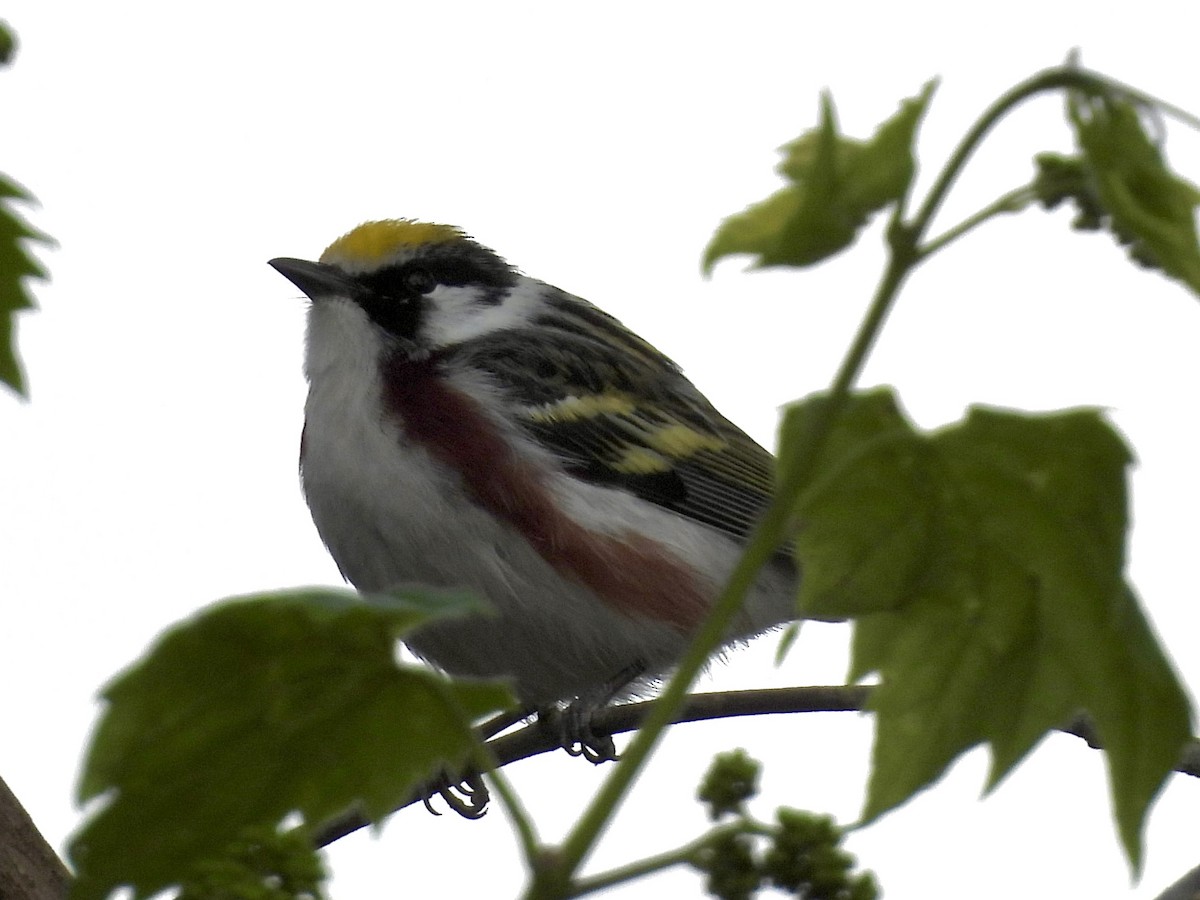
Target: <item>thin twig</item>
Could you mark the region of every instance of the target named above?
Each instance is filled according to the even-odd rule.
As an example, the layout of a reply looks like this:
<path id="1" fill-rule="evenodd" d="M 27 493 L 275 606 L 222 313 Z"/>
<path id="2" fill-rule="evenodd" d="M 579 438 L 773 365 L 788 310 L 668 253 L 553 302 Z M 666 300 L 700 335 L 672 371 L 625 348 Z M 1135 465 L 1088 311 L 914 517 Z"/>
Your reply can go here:
<path id="1" fill-rule="evenodd" d="M 918 259 L 923 259 L 941 250 L 985 222 L 998 215 L 1014 213 L 1022 210 L 1037 198 L 1036 189 L 1031 185 L 1024 185 L 1006 193 L 985 207 L 937 237 L 930 240 L 918 248 L 917 253 Z"/>
<path id="2" fill-rule="evenodd" d="M 715 827 L 707 833 L 685 845 L 626 864 L 607 871 L 576 879 L 572 884 L 571 897 L 577 898 L 634 880 L 677 865 L 694 862 L 700 853 L 729 835 L 746 834 L 771 834 L 772 828 L 752 821 L 742 820 Z"/>
<path id="3" fill-rule="evenodd" d="M 692 694 L 671 722 L 675 724 L 756 715 L 864 711 L 870 690 L 867 686 L 813 686 Z M 552 724 L 536 722 L 487 742 L 488 749 L 499 767 L 558 749 L 561 744 Z M 595 735 L 616 735 L 636 730 L 657 701 L 649 700 L 611 706 L 596 713 L 591 724 Z M 317 846 L 324 846 L 370 823 L 360 815 L 352 814 L 329 824 L 316 837 Z M 1200 779 L 1200 742 L 1193 740 L 1185 749 L 1175 770 Z M 1094 748 L 1101 748 L 1095 730 L 1087 720 L 1080 718 L 1062 726 L 1061 731 L 1080 737 Z M 430 792 L 422 787 L 395 811 L 421 801 Z"/>

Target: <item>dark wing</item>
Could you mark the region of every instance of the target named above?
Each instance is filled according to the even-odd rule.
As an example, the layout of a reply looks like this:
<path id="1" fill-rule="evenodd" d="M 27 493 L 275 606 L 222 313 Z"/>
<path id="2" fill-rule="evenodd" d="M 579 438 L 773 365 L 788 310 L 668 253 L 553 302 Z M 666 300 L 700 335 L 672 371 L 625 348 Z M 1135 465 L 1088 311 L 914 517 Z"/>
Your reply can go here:
<path id="1" fill-rule="evenodd" d="M 551 292 L 548 309 L 529 325 L 487 335 L 460 346 L 455 355 L 473 367 L 486 371 L 508 392 L 520 424 L 544 446 L 553 451 L 572 474 L 598 484 L 622 488 L 642 498 L 743 540 L 769 502 L 774 486 L 774 458 L 714 408 L 672 362 L 605 313 L 580 299 Z"/>

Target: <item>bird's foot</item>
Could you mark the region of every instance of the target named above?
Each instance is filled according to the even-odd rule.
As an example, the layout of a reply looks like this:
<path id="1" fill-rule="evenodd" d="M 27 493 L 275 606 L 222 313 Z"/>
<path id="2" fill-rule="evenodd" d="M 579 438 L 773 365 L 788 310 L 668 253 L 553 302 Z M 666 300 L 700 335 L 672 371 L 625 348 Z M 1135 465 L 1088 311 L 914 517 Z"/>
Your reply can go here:
<path id="1" fill-rule="evenodd" d="M 440 812 L 435 809 L 431 801 L 434 795 L 440 795 L 450 809 L 467 819 L 478 819 L 486 814 L 490 795 L 480 773 L 472 772 L 457 781 L 445 773 L 430 783 L 423 801 L 425 807 L 432 815 L 441 816 Z"/>
<path id="2" fill-rule="evenodd" d="M 604 705 L 598 707 L 578 698 L 568 705 L 561 713 L 560 745 L 572 756 L 580 756 L 595 765 L 619 760 L 614 740 L 610 734 L 596 734 L 593 729 L 592 718 Z"/>
<path id="3" fill-rule="evenodd" d="M 562 708 L 556 707 L 542 708 L 538 710 L 539 721 L 549 727 L 561 746 L 572 756 L 580 756 L 595 765 L 620 759 L 611 734 L 598 734 L 594 728 L 594 716 L 645 672 L 645 664 L 637 661 L 619 672 L 612 678 L 593 692 L 576 698 Z"/>

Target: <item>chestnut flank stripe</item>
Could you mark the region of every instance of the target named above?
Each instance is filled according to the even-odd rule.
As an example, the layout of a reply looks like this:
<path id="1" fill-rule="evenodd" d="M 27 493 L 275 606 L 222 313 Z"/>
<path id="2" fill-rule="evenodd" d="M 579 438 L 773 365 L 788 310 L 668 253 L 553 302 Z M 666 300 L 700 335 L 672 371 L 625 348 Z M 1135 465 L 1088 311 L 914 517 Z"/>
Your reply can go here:
<path id="1" fill-rule="evenodd" d="M 595 592 L 604 602 L 630 616 L 654 618 L 685 632 L 694 629 L 704 617 L 710 602 L 687 567 L 657 542 L 632 532 L 620 537 L 590 531 L 559 510 L 544 485 L 544 473 L 516 454 L 473 399 L 454 389 L 438 376 L 435 360 L 416 362 L 399 357 L 383 364 L 384 407 L 398 419 L 407 437 L 425 447 L 437 459 L 458 472 L 475 502 L 517 530 L 552 567 Z"/>

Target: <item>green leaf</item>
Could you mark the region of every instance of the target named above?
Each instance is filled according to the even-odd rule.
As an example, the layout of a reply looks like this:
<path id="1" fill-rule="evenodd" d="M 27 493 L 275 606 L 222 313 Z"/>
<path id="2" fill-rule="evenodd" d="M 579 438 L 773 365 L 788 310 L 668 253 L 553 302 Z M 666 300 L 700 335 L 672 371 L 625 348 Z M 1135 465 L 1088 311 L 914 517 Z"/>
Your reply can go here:
<path id="1" fill-rule="evenodd" d="M 27 240 L 49 245 L 53 243 L 49 238 L 30 227 L 11 207 L 10 200 L 32 202 L 32 197 L 19 186 L 0 174 L 0 381 L 21 396 L 26 396 L 26 386 L 16 347 L 15 328 L 17 311 L 33 308 L 34 304 L 26 289 L 24 281 L 26 277 L 46 279 L 46 272 L 28 252 L 25 247 Z"/>
<path id="2" fill-rule="evenodd" d="M 1034 159 L 1036 175 L 1032 185 L 1035 196 L 1044 208 L 1050 211 L 1069 199 L 1075 203 L 1077 214 L 1072 223 L 1074 229 L 1084 231 L 1094 231 L 1102 228 L 1107 216 L 1103 204 L 1096 192 L 1089 168 L 1081 156 L 1068 156 L 1048 152 L 1036 155 Z"/>
<path id="3" fill-rule="evenodd" d="M 508 691 L 492 683 L 453 682 L 425 668 L 395 662 L 396 639 L 437 615 L 479 614 L 481 605 L 469 596 L 425 591 L 363 596 L 324 589 L 300 589 L 223 601 L 167 632 L 140 662 L 114 680 L 103 693 L 107 705 L 89 749 L 79 789 L 80 802 L 105 795 L 71 842 L 70 854 L 78 876 L 71 895 L 78 900 L 106 897 L 118 885 L 131 885 L 135 897 L 147 896 L 183 878 L 204 860 L 220 857 L 232 838 L 248 828 L 274 828 L 283 818 L 296 813 L 309 830 L 354 807 L 377 822 L 438 770 L 459 768 L 473 748 L 472 720 L 510 704 Z"/>
<path id="4" fill-rule="evenodd" d="M 781 189 L 765 200 L 751 206 L 741 213 L 730 216 L 723 221 L 705 251 L 702 266 L 705 274 L 710 274 L 716 262 L 723 257 L 736 254 L 758 254 L 760 258 L 757 264 L 763 266 L 775 264 L 781 235 L 791 221 L 799 216 L 804 206 L 804 190 L 793 185 Z"/>
<path id="5" fill-rule="evenodd" d="M 1145 813 L 1192 732 L 1187 697 L 1143 618 L 1124 575 L 1127 517 L 1125 479 L 1129 450 L 1096 411 L 1084 410 L 1038 416 L 974 409 L 962 423 L 923 435 L 902 419 L 886 391 L 853 398 L 797 507 L 797 554 L 802 568 L 801 609 L 825 618 L 856 616 L 851 677 L 881 676 L 870 702 L 877 719 L 874 764 L 863 818 L 872 820 L 937 779 L 956 756 L 979 743 L 990 744 L 993 761 L 988 787 L 994 787 L 1045 735 L 1081 708 L 1092 716 L 1106 749 L 1118 829 L 1135 869 L 1141 862 L 1140 836 Z"/>
<path id="6" fill-rule="evenodd" d="M 867 211 L 847 202 L 849 192 L 842 182 L 856 160 L 863 153 L 863 145 L 859 142 L 843 138 L 838 133 L 832 98 L 826 92 L 821 99 L 821 116 L 817 131 L 796 141 L 802 148 L 792 150 L 781 166 L 781 172 L 795 182 L 800 198 L 799 206 L 760 253 L 759 266 L 806 266 L 832 255 L 851 244 L 858 228 L 866 222 Z"/>
<path id="7" fill-rule="evenodd" d="M 1128 245 L 1135 260 L 1150 267 L 1158 268 L 1187 285 L 1195 293 L 1200 294 L 1200 243 L 1197 238 L 1195 214 L 1200 201 L 1200 189 L 1173 173 L 1167 166 L 1161 152 L 1142 127 L 1137 108 L 1131 102 L 1111 95 L 1085 97 L 1073 92 L 1068 95 L 1068 109 L 1088 178 L 1088 192 L 1107 214 L 1109 226 L 1120 242 Z"/>
<path id="8" fill-rule="evenodd" d="M 892 393 L 883 389 L 852 396 L 826 442 L 816 474 L 797 502 L 796 551 L 803 564 L 799 602 L 801 611 L 810 618 L 839 618 L 890 609 L 906 594 L 906 587 L 920 561 L 919 553 L 927 527 L 920 495 L 924 485 L 921 473 L 923 445 L 915 432 L 899 411 Z M 807 444 L 802 435 L 811 427 L 827 397 L 818 395 L 789 406 L 784 413 L 779 450 L 780 470 L 791 466 Z"/>
<path id="9" fill-rule="evenodd" d="M 797 621 L 788 624 L 780 634 L 774 657 L 774 663 L 777 667 L 783 664 L 799 637 L 801 623 Z"/>
<path id="10" fill-rule="evenodd" d="M 11 61 L 16 51 L 17 47 L 15 36 L 5 22 L 0 21 L 0 66 L 8 65 Z"/>
<path id="11" fill-rule="evenodd" d="M 1191 736 L 1191 709 L 1176 674 L 1160 646 L 1131 589 L 1127 589 L 1114 601 L 1111 619 L 1103 623 L 1102 662 L 1108 676 L 1103 684 L 1094 684 L 1087 708 L 1093 713 L 1100 740 L 1107 753 L 1109 776 L 1120 836 L 1136 868 L 1140 868 L 1142 823 L 1149 803 L 1163 786 L 1163 772 L 1170 772 L 1180 759 L 1180 748 Z"/>
<path id="12" fill-rule="evenodd" d="M 183 881 L 176 900 L 324 900 L 323 884 L 328 877 L 320 855 L 313 846 L 311 839 L 302 829 L 284 832 L 269 828 L 260 827 L 248 829 L 226 849 L 220 857 L 202 861 Z"/>
<path id="13" fill-rule="evenodd" d="M 707 274 L 719 259 L 732 254 L 756 254 L 755 266 L 806 266 L 820 261 L 849 246 L 873 213 L 905 198 L 915 172 L 913 149 L 917 127 L 934 88 L 930 81 L 918 96 L 904 101 L 899 112 L 879 126 L 872 140 L 864 142 L 839 135 L 831 96 L 822 94 L 819 126 L 782 148 L 785 154 L 778 171 L 792 183 L 764 201 L 724 220 L 704 253 L 703 268 Z"/>

